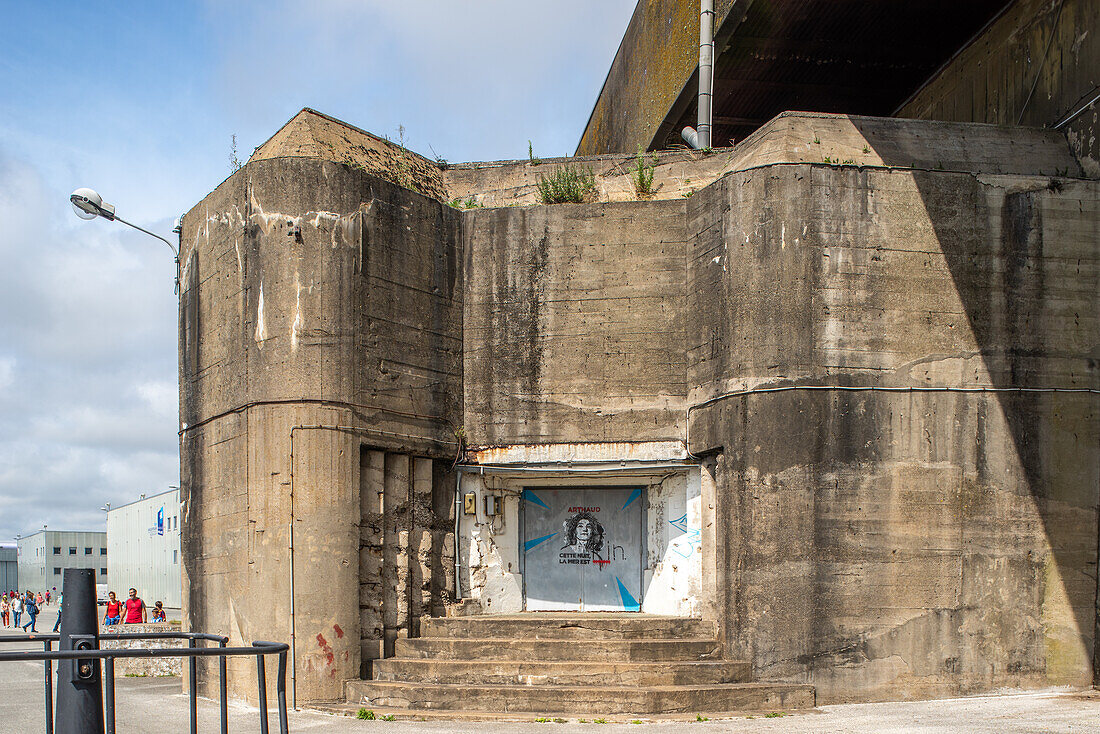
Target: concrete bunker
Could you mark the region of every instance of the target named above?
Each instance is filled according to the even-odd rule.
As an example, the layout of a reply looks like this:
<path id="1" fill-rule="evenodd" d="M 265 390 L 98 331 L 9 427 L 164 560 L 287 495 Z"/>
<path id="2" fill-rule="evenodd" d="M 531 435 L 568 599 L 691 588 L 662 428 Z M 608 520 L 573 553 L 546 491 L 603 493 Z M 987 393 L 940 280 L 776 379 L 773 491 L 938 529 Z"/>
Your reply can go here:
<path id="1" fill-rule="evenodd" d="M 589 603 L 662 615 L 654 624 L 698 661 L 718 662 L 722 687 L 753 678 L 776 681 L 769 706 L 816 691 L 819 702 L 958 695 L 1007 687 L 1088 686 L 1095 676 L 1098 454 L 1098 189 L 1058 133 L 980 125 L 792 113 L 777 117 L 735 148 L 707 154 L 658 154 L 659 198 L 627 202 L 618 169 L 630 156 L 584 159 L 600 173 L 601 203 L 534 206 L 531 161 L 438 168 L 419 160 L 415 177 L 398 178 L 387 154 L 356 161 L 325 152 L 369 134 L 305 110 L 184 218 L 180 379 L 185 617 L 189 626 L 245 639 L 292 639 L 296 700 L 405 700 L 411 658 L 439 654 L 488 660 L 492 646 L 461 631 L 540 603 L 566 604 L 564 586 L 546 595 L 526 565 L 526 544 L 556 535 L 553 559 L 596 561 L 563 516 L 634 505 L 638 533 L 629 550 L 609 522 L 605 536 L 639 559 L 638 578 L 604 585 Z M 553 646 L 514 619 L 500 625 L 533 638 L 519 647 L 530 655 L 554 655 Z M 492 206 L 461 211 L 430 195 L 439 185 L 450 199 L 474 195 Z M 231 669 L 237 696 L 254 689 L 249 665 Z M 508 681 L 543 675 L 510 659 Z M 535 496 L 555 512 L 527 526 Z M 618 620 L 602 631 L 630 636 L 646 630 Z M 665 700 L 649 697 L 662 712 L 700 699 Z M 500 497 L 500 512 L 485 516 L 485 499 Z M 331 146 L 302 144 L 320 129 Z M 607 655 L 633 647 L 604 639 Z M 539 493 L 574 491 L 553 503 Z"/>

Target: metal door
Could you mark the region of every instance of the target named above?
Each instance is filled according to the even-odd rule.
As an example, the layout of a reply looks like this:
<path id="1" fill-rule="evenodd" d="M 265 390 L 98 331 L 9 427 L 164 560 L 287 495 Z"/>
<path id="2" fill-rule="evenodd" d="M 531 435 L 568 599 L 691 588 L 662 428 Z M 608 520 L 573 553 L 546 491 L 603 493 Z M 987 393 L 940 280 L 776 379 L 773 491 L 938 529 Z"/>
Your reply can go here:
<path id="1" fill-rule="evenodd" d="M 644 488 L 623 488 L 527 488 L 523 492 L 524 566 L 523 573 L 526 610 L 639 611 L 642 594 L 642 560 L 644 556 Z"/>

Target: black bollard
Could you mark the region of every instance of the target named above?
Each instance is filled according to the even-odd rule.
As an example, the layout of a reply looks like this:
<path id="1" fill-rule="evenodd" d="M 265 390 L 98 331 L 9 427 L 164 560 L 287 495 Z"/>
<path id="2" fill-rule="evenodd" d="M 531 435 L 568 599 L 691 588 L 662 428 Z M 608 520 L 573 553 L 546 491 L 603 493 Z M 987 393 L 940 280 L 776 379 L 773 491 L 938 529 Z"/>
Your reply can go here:
<path id="1" fill-rule="evenodd" d="M 59 660 L 58 672 L 55 723 L 56 734 L 104 734 L 102 689 L 99 660 L 93 659 Z M 63 579 L 64 604 L 62 614 L 59 650 L 99 649 L 98 626 L 98 613 L 95 589 L 95 569 L 65 569 Z"/>

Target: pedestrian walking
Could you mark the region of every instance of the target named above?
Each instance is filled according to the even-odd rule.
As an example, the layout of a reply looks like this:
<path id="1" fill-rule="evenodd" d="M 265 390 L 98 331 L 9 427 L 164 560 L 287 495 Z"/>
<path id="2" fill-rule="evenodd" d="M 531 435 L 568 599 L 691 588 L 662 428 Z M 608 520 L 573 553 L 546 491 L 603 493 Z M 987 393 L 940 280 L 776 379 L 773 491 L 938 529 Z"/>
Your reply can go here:
<path id="1" fill-rule="evenodd" d="M 63 603 L 63 592 L 57 599 L 58 608 L 57 617 L 53 628 L 53 632 L 58 632 L 61 624 L 62 613 Z"/>
<path id="2" fill-rule="evenodd" d="M 10 604 L 8 600 L 8 595 L 4 594 L 0 599 L 0 618 L 4 627 L 8 627 L 10 619 Z"/>
<path id="3" fill-rule="evenodd" d="M 22 598 L 17 594 L 12 597 L 11 604 L 11 609 L 14 622 L 13 627 L 18 628 L 20 624 L 23 607 Z"/>
<path id="4" fill-rule="evenodd" d="M 117 600 L 115 592 L 110 591 L 108 600 L 106 606 L 105 615 L 103 621 L 104 627 L 118 625 L 121 621 L 121 615 L 122 603 Z"/>
<path id="5" fill-rule="evenodd" d="M 145 603 L 139 597 L 135 588 L 129 588 L 129 597 L 125 603 L 125 624 L 143 624 L 147 623 L 147 611 Z"/>
<path id="6" fill-rule="evenodd" d="M 38 608 L 36 604 L 35 598 L 32 592 L 27 591 L 25 599 L 23 603 L 24 610 L 28 617 L 28 621 L 22 625 L 22 629 L 26 632 L 29 626 L 31 633 L 36 633 L 35 623 L 38 612 Z"/>
<path id="7" fill-rule="evenodd" d="M 46 605 L 49 605 L 51 601 L 51 594 L 50 590 L 47 589 L 45 593 L 45 601 Z"/>
<path id="8" fill-rule="evenodd" d="M 152 621 L 155 623 L 162 622 L 160 623 L 166 622 L 166 614 L 161 601 L 156 601 L 152 613 Z"/>

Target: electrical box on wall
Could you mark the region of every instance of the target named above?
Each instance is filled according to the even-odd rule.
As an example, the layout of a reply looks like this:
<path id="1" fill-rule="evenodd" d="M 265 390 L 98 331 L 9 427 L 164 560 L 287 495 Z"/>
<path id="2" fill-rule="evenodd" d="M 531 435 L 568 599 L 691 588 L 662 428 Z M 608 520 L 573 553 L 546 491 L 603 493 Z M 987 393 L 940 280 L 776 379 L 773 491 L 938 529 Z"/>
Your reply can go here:
<path id="1" fill-rule="evenodd" d="M 464 515 L 476 515 L 476 494 L 473 492 L 464 493 L 463 501 L 464 499 Z"/>
<path id="2" fill-rule="evenodd" d="M 496 516 L 502 514 L 502 498 L 498 495 L 486 495 L 484 499 L 485 501 L 485 514 L 488 516 Z"/>

